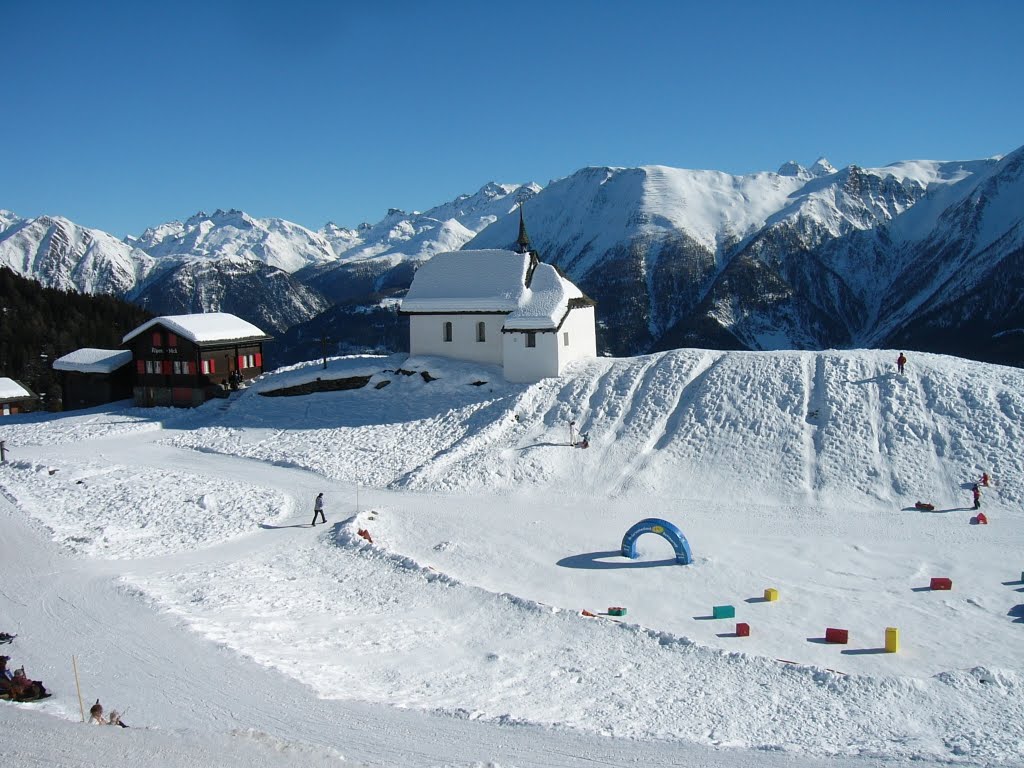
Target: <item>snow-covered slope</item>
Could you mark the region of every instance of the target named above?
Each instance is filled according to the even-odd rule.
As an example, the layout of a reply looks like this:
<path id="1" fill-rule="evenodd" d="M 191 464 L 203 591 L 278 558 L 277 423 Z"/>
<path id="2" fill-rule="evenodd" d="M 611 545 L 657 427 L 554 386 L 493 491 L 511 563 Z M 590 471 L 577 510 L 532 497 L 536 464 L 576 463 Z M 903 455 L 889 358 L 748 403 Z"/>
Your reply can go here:
<path id="1" fill-rule="evenodd" d="M 14 417 L 5 426 L 9 462 L 0 469 L 1 614 L 19 636 L 8 652 L 56 692 L 37 709 L 68 721 L 80 717 L 67 657 L 76 653 L 85 695 L 129 711 L 130 734 L 109 743 L 0 706 L 0 723 L 40 737 L 0 741 L 0 756 L 84 766 L 101 749 L 123 766 L 188 765 L 169 749 L 174 737 L 227 752 L 225 766 L 261 751 L 266 765 L 320 764 L 334 750 L 356 764 L 571 766 L 590 764 L 754 768 L 852 768 L 1016 765 L 1024 748 L 1019 550 L 1024 546 L 1023 371 L 934 355 L 911 354 L 906 377 L 893 372 L 894 351 L 749 353 L 679 350 L 641 357 L 580 362 L 562 377 L 527 386 L 504 383 L 496 369 L 427 358 L 349 358 L 306 364 L 266 375 L 242 394 L 189 411 L 130 408 Z M 696 562 L 678 567 L 665 540 L 645 535 L 636 561 L 620 556 L 621 536 L 638 518 L 665 517 L 684 529 Z M 261 395 L 303 381 L 368 376 L 365 388 L 292 397 Z M 981 498 L 989 525 L 970 525 L 969 486 L 983 470 L 994 479 Z M 308 526 L 315 492 L 326 492 L 328 525 Z M 824 627 L 849 628 L 849 645 L 824 644 Z M 615 605 L 629 608 L 624 621 L 581 615 Z M 900 629 L 900 653 L 881 649 L 886 626 Z M 570 421 L 590 439 L 586 450 L 569 447 Z M 711 606 L 733 604 L 735 620 L 712 620 Z M 953 591 L 928 591 L 931 576 L 950 576 Z M 735 621 L 750 623 L 750 637 L 736 637 Z M 761 599 L 767 586 L 781 591 L 777 603 Z M 936 512 L 914 510 L 916 500 L 932 501 Z"/>

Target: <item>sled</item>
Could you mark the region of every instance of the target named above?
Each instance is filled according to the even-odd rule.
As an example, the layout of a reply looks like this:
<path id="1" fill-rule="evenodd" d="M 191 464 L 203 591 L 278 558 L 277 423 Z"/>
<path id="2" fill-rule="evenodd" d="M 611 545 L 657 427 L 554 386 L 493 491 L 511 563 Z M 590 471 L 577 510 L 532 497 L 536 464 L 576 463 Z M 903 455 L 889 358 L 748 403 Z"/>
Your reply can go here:
<path id="1" fill-rule="evenodd" d="M 0 695 L 0 700 L 21 703 L 28 703 L 49 698 L 53 695 L 51 692 L 47 692 L 40 695 L 26 695 L 16 696 L 6 692 L 1 694 Z"/>
<path id="2" fill-rule="evenodd" d="M 914 506 L 919 510 L 926 511 L 934 511 L 935 505 L 928 503 L 917 501 Z"/>

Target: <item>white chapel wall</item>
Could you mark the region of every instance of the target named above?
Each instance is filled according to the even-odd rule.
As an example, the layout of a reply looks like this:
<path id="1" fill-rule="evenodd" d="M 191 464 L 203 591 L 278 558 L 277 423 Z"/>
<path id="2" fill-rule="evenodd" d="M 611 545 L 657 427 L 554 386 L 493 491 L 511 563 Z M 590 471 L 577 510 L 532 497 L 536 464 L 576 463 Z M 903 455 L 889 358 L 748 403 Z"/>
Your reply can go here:
<path id="1" fill-rule="evenodd" d="M 526 332 L 503 333 L 504 361 L 504 375 L 509 382 L 536 382 L 543 378 L 558 376 L 559 371 L 558 364 L 557 334 L 553 332 L 535 332 L 536 347 L 527 347 L 527 337 Z"/>
<path id="2" fill-rule="evenodd" d="M 578 359 L 596 357 L 596 335 L 595 314 L 593 306 L 571 309 L 557 334 L 558 368 L 560 372 L 568 362 Z M 568 346 L 564 343 L 568 333 Z"/>
<path id="3" fill-rule="evenodd" d="M 503 346 L 501 328 L 505 318 L 505 314 L 450 314 L 426 315 L 412 314 L 410 318 L 410 354 L 415 355 L 434 355 L 476 362 L 501 365 L 502 361 Z M 447 321 L 452 323 L 452 342 L 444 342 L 444 325 Z M 477 325 L 480 321 L 485 324 L 485 342 L 477 341 Z"/>

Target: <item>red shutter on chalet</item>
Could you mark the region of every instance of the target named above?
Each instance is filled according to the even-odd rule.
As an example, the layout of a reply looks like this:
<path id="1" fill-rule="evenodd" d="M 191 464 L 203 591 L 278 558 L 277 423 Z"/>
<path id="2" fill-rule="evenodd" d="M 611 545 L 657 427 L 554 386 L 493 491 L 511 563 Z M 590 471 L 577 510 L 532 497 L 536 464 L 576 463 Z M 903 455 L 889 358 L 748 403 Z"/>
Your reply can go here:
<path id="1" fill-rule="evenodd" d="M 172 371 L 172 361 L 168 360 L 162 360 L 162 373 L 165 375 L 170 375 Z"/>
<path id="2" fill-rule="evenodd" d="M 168 333 L 168 346 L 177 347 L 177 338 L 176 334 L 172 333 Z"/>
<path id="3" fill-rule="evenodd" d="M 243 355 L 239 355 L 237 359 L 237 366 L 239 370 L 245 368 L 245 358 Z"/>
<path id="4" fill-rule="evenodd" d="M 156 347 L 161 347 L 161 335 L 159 331 L 154 331 L 152 334 L 152 345 Z"/>
<path id="5" fill-rule="evenodd" d="M 255 364 L 257 368 L 262 367 L 262 353 L 258 352 L 255 355 Z"/>
<path id="6" fill-rule="evenodd" d="M 211 358 L 208 362 L 209 362 L 209 371 L 211 374 L 216 372 L 215 359 Z"/>
<path id="7" fill-rule="evenodd" d="M 145 361 L 141 360 L 136 360 L 137 374 L 145 374 Z"/>

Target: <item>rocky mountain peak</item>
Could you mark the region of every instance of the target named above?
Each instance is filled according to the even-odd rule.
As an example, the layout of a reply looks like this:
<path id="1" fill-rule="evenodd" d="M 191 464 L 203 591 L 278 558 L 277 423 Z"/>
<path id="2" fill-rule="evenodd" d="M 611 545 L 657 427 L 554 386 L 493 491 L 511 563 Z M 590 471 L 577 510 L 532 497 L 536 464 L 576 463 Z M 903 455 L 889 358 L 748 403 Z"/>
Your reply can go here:
<path id="1" fill-rule="evenodd" d="M 790 160 L 780 166 L 777 172 L 780 176 L 800 178 L 810 178 L 808 170 L 796 161 Z"/>
<path id="2" fill-rule="evenodd" d="M 813 163 L 809 170 L 813 178 L 818 178 L 836 173 L 836 169 L 825 156 L 821 156 Z"/>

